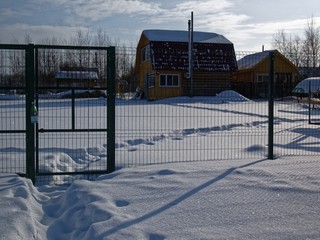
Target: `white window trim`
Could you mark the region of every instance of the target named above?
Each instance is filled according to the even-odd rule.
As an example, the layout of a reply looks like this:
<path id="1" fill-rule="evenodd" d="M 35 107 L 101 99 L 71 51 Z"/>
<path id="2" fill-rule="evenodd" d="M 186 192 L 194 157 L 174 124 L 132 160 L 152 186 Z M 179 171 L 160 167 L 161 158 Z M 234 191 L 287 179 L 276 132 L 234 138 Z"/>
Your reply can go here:
<path id="1" fill-rule="evenodd" d="M 151 54 L 150 45 L 147 45 L 141 49 L 141 61 L 142 63 L 147 61 L 151 59 Z"/>
<path id="2" fill-rule="evenodd" d="M 259 80 L 259 77 L 264 77 L 262 78 L 269 77 L 269 74 L 257 74 L 256 81 L 258 83 L 265 83 L 269 81 L 267 81 L 261 80 L 263 81 Z"/>
<path id="3" fill-rule="evenodd" d="M 147 77 L 147 79 L 145 80 L 149 81 L 150 84 L 150 77 L 154 78 L 153 79 L 153 85 L 149 85 L 148 83 L 148 88 L 154 88 L 155 86 L 155 74 L 151 73 L 153 74 L 148 74 Z"/>
<path id="4" fill-rule="evenodd" d="M 175 88 L 180 87 L 180 79 L 179 74 L 160 74 L 159 77 L 159 87 L 164 88 Z M 178 78 L 178 85 L 167 85 L 167 76 L 177 76 Z M 166 76 L 166 85 L 161 85 L 161 76 Z"/>

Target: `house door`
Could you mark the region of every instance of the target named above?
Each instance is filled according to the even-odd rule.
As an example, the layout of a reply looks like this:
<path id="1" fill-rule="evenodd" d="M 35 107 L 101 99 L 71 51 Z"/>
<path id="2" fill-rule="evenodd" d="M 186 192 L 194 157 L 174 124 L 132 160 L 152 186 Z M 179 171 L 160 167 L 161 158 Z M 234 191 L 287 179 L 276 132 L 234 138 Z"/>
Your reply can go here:
<path id="1" fill-rule="evenodd" d="M 284 97 L 290 95 L 293 87 L 292 84 L 292 77 L 291 73 L 276 73 L 275 76 L 275 97 Z"/>

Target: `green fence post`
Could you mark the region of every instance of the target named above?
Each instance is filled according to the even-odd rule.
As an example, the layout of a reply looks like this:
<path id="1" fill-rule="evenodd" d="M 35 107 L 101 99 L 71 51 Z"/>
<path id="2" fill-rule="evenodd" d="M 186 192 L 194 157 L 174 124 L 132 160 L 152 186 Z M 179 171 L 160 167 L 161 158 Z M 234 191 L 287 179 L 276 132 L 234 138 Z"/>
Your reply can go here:
<path id="1" fill-rule="evenodd" d="M 274 157 L 273 149 L 274 143 L 274 138 L 273 140 L 274 134 L 274 53 L 272 50 L 269 54 L 269 87 L 268 96 L 269 100 L 268 107 L 269 111 L 268 112 L 268 159 L 273 159 Z"/>
<path id="2" fill-rule="evenodd" d="M 26 107 L 25 111 L 26 119 L 26 171 L 27 177 L 31 179 L 34 184 L 35 182 L 35 124 L 31 120 L 31 116 L 32 116 L 31 112 L 34 105 L 35 83 L 35 67 L 34 48 L 34 44 L 28 44 L 26 51 Z"/>
<path id="3" fill-rule="evenodd" d="M 107 172 L 111 172 L 115 171 L 115 47 L 109 47 L 107 51 Z"/>
<path id="4" fill-rule="evenodd" d="M 308 88 L 309 88 L 308 91 L 308 123 L 311 124 L 311 81 L 309 81 Z"/>

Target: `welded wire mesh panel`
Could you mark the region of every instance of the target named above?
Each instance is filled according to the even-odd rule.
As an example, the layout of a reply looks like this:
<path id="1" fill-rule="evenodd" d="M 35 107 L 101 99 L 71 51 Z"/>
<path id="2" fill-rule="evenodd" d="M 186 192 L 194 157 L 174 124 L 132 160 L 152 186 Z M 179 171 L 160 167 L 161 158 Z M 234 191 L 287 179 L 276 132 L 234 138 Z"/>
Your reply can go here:
<path id="1" fill-rule="evenodd" d="M 215 65 L 210 68 L 206 64 L 203 71 L 195 71 L 192 81 L 181 66 L 174 70 L 174 57 L 163 62 L 159 57 L 155 65 L 152 53 L 136 57 L 137 90 L 131 99 L 119 98 L 116 103 L 116 149 L 117 165 L 122 166 L 129 166 L 170 162 L 236 159 L 255 158 L 267 158 L 268 128 L 268 79 L 269 69 L 268 52 L 262 54 L 244 53 L 238 53 L 234 56 L 237 61 L 238 71 L 227 67 L 228 62 L 222 58 L 214 64 L 223 64 L 219 68 Z M 262 61 L 258 70 L 251 69 Z M 212 59 L 212 50 L 209 55 Z M 176 56 L 180 51 L 175 51 Z M 141 51 L 147 51 L 147 47 Z M 154 66 L 162 66 L 158 69 Z M 157 52 L 162 53 L 158 48 Z M 178 64 L 182 64 L 180 59 Z"/>
<path id="2" fill-rule="evenodd" d="M 117 118 L 116 136 L 117 146 L 117 162 L 120 166 L 124 165 L 126 166 L 172 162 L 214 160 L 229 159 L 233 160 L 237 159 L 266 157 L 267 131 L 267 126 L 268 120 L 265 111 L 267 104 L 264 102 L 255 102 L 247 100 L 243 102 L 233 103 L 226 102 L 218 97 L 195 97 L 191 98 L 187 97 L 179 97 L 170 99 L 149 102 L 145 100 L 118 101 L 116 114 Z"/>
<path id="3" fill-rule="evenodd" d="M 25 174 L 26 168 L 25 161 L 26 163 L 26 152 L 25 137 L 25 133 L 1 133 L 0 136 L 0 172 L 3 173 L 14 173 Z"/>
<path id="4" fill-rule="evenodd" d="M 283 94 L 279 95 L 276 95 L 275 104 L 275 129 L 274 138 L 275 154 L 276 156 L 289 155 L 319 155 L 318 144 L 320 136 L 319 125 L 315 124 L 316 125 L 311 124 L 317 122 L 319 112 L 317 106 L 318 100 L 317 96 L 309 101 L 308 91 L 309 93 L 309 85 L 305 78 L 309 77 L 307 72 L 302 75 L 295 75 L 289 73 L 288 67 L 284 61 L 275 62 L 275 94 L 279 93 L 279 91 L 283 89 Z M 319 88 L 312 84 L 312 95 Z M 305 69 L 300 67 L 300 72 L 302 73 L 301 69 Z M 313 68 L 307 68 L 310 70 Z M 311 71 L 312 74 L 315 71 Z"/>
<path id="5" fill-rule="evenodd" d="M 276 102 L 275 109 L 276 114 L 275 123 L 275 154 L 280 155 L 319 155 L 319 146 L 320 130 L 319 125 L 315 124 L 309 124 L 308 115 L 309 113 L 308 104 L 304 103 L 300 103 L 294 98 L 290 98 L 286 100 L 280 100 Z M 311 110 L 316 112 L 318 110 Z"/>
<path id="6" fill-rule="evenodd" d="M 304 104 L 305 109 L 307 107 L 308 107 L 309 115 L 308 120 L 310 124 L 320 125 L 320 99 L 317 99 L 317 102 L 313 103 Z"/>
<path id="7" fill-rule="evenodd" d="M 292 91 L 301 79 L 298 68 L 279 52 L 273 51 L 274 71 L 272 92 L 274 109 L 274 118 L 270 119 L 269 105 L 270 83 L 270 50 L 257 53 L 247 52 L 236 52 L 237 70 L 232 72 L 226 71 L 195 71 L 192 80 L 186 71 L 181 71 L 182 60 L 177 61 L 181 66 L 174 69 L 175 57 L 180 52 L 169 49 L 157 49 L 158 56 L 163 51 L 167 55 L 171 52 L 175 53 L 163 62 L 159 56 L 152 57 L 152 46 L 137 51 L 135 72 L 137 79 L 137 88 L 131 99 L 125 99 L 120 96 L 116 104 L 116 121 L 117 163 L 121 166 L 128 166 L 169 162 L 257 158 L 266 158 L 269 154 L 268 142 L 271 134 L 274 142 L 274 157 L 288 155 L 318 154 L 317 146 L 319 137 L 317 125 L 309 125 L 308 120 L 308 106 L 300 100 Z M 317 109 L 312 107 L 312 118 L 317 119 Z M 273 134 L 269 130 L 269 121 L 273 122 Z M 224 70 L 229 69 L 225 66 Z"/>
<path id="8" fill-rule="evenodd" d="M 26 159 L 25 132 L 25 84 L 25 50 L 20 46 L 15 46 L 15 48 L 8 48 L 3 45 L 0 49 L 0 172 L 19 173 L 25 174 L 26 169 L 25 163 Z"/>
<path id="9" fill-rule="evenodd" d="M 106 171 L 107 167 L 107 136 L 106 132 L 49 132 L 39 133 L 39 157 L 40 161 L 38 162 L 37 169 L 43 176 L 39 176 L 37 179 L 38 182 L 45 181 L 53 181 L 57 183 L 84 178 L 88 179 L 88 174 L 92 174 L 99 171 Z"/>
<path id="10" fill-rule="evenodd" d="M 96 172 L 107 172 L 106 156 L 107 142 L 107 102 L 106 98 L 107 94 L 107 48 L 60 46 L 38 46 L 37 51 L 37 90 L 39 93 L 37 96 L 37 102 L 39 117 L 39 121 L 37 125 L 37 144 L 38 158 L 37 163 L 38 181 L 52 180 L 56 182 L 62 182 L 77 179 L 83 175 Z"/>

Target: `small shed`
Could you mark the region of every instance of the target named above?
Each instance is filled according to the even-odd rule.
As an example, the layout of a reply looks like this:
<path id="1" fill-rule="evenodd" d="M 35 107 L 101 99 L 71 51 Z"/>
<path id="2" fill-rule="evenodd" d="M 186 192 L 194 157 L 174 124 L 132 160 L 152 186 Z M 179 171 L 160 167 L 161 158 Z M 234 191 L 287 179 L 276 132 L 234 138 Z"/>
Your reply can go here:
<path id="1" fill-rule="evenodd" d="M 98 73 L 95 71 L 58 71 L 55 76 L 57 83 L 57 87 L 93 87 L 97 86 L 98 79 Z"/>
<path id="2" fill-rule="evenodd" d="M 230 84 L 233 72 L 237 71 L 237 64 L 233 44 L 223 36 L 215 33 L 205 32 L 194 32 L 193 37 L 193 81 L 188 77 L 189 57 L 188 47 L 189 31 L 161 30 L 144 30 L 141 35 L 137 48 L 135 71 L 139 87 L 143 92 L 143 96 L 150 100 L 187 95 L 202 96 L 214 95 L 224 90 L 230 89 Z"/>
<path id="3" fill-rule="evenodd" d="M 249 98 L 266 98 L 268 93 L 269 69 L 270 64 L 270 60 L 269 56 L 271 51 L 273 51 L 275 56 L 274 63 L 275 78 L 274 87 L 274 97 L 283 97 L 288 96 L 292 94 L 292 90 L 298 81 L 299 77 L 299 71 L 297 67 L 289 60 L 277 50 L 272 50 L 270 51 L 265 51 L 247 55 L 239 60 L 237 61 L 238 67 L 238 71 L 232 81 L 232 89 Z"/>

